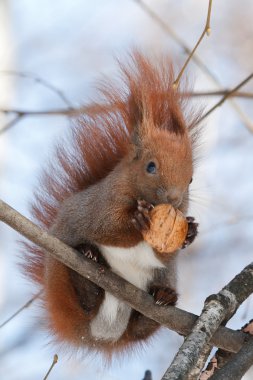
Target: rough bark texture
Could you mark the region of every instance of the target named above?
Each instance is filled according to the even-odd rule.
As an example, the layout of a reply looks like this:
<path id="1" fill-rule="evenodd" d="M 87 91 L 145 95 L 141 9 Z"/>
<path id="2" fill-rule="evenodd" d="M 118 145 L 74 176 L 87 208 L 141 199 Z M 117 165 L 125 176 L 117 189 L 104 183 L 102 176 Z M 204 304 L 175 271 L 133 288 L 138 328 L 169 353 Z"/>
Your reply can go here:
<path id="1" fill-rule="evenodd" d="M 210 360 L 205 371 L 203 371 L 201 375 L 200 380 L 206 380 L 210 379 L 213 374 L 217 372 L 222 368 L 229 362 L 233 363 L 233 358 L 234 358 L 236 354 L 222 349 L 218 349 Z M 250 320 L 249 322 L 244 325 L 241 329 L 241 331 L 245 332 L 252 336 L 253 336 L 253 320 Z M 239 351 L 238 355 L 241 352 Z"/>
<path id="2" fill-rule="evenodd" d="M 212 345 L 208 344 L 203 348 L 203 349 L 199 357 L 195 366 L 189 373 L 187 377 L 187 380 L 198 380 L 208 358 L 213 347 Z"/>
<path id="3" fill-rule="evenodd" d="M 244 344 L 240 351 L 229 360 L 226 365 L 219 370 L 215 371 L 214 375 L 210 377 L 210 380 L 240 380 L 243 376 L 253 364 L 253 337 L 248 342 Z"/>
<path id="4" fill-rule="evenodd" d="M 191 332 L 187 337 L 174 359 L 171 365 L 168 369 L 163 377 L 163 380 L 185 380 L 196 364 L 198 359 L 213 335 L 223 321 L 229 319 L 235 312 L 240 305 L 253 291 L 253 263 L 251 263 L 217 294 L 209 296 L 206 301 L 202 312 Z"/>

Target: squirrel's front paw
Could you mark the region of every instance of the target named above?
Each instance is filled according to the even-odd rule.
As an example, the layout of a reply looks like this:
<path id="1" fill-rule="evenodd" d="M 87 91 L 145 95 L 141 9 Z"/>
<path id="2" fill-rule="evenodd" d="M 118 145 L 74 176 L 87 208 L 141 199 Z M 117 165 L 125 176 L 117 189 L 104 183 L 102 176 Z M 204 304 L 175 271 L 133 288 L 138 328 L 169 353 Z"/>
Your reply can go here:
<path id="1" fill-rule="evenodd" d="M 149 229 L 150 225 L 150 217 L 149 213 L 153 208 L 154 206 L 144 200 L 138 200 L 137 203 L 137 209 L 134 213 L 134 217 L 132 218 L 132 222 L 135 228 L 139 231 L 141 231 Z"/>
<path id="2" fill-rule="evenodd" d="M 187 217 L 188 227 L 188 231 L 184 242 L 182 246 L 182 249 L 185 248 L 191 244 L 194 240 L 198 233 L 198 223 L 196 223 L 194 218 L 192 217 Z"/>
<path id="3" fill-rule="evenodd" d="M 154 298 L 156 304 L 160 306 L 169 306 L 167 305 L 175 306 L 178 298 L 177 293 L 172 289 L 168 287 L 164 287 L 154 286 L 150 288 L 150 292 L 149 292 Z"/>

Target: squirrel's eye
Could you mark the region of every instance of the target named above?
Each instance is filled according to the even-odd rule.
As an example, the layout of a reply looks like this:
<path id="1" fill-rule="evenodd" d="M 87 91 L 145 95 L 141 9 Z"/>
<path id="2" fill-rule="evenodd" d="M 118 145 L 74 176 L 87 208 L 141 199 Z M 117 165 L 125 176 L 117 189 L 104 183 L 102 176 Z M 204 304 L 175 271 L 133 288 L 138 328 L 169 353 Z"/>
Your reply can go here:
<path id="1" fill-rule="evenodd" d="M 193 179 L 192 177 L 189 183 L 190 185 L 192 183 Z"/>
<path id="2" fill-rule="evenodd" d="M 155 174 L 156 172 L 156 164 L 152 161 L 150 162 L 149 162 L 146 168 L 147 172 L 151 174 Z"/>

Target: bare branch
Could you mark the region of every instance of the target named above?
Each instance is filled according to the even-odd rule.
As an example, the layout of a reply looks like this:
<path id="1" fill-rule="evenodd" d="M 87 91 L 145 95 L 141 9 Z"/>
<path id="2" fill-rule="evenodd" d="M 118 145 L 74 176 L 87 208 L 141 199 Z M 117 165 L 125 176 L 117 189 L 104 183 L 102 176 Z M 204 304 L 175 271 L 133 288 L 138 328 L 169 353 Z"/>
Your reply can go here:
<path id="1" fill-rule="evenodd" d="M 0 112 L 6 114 L 16 114 L 15 118 L 0 129 L 0 135 L 2 134 L 14 126 L 24 117 L 47 116 L 60 116 L 75 117 L 81 114 L 87 114 L 94 113 L 94 111 L 101 113 L 106 112 L 113 110 L 114 106 L 110 105 L 104 105 L 95 105 L 83 106 L 79 108 L 75 108 L 44 110 L 30 110 L 8 109 L 0 109 Z"/>
<path id="2" fill-rule="evenodd" d="M 191 50 L 180 36 L 165 22 L 160 18 L 158 14 L 153 11 L 143 0 L 134 0 L 141 8 L 142 10 L 152 18 L 154 22 L 158 24 L 164 32 L 168 34 L 172 39 L 178 43 L 186 54 L 191 54 Z M 196 54 L 192 56 L 192 59 L 196 64 L 214 83 L 218 84 L 218 80 L 216 76 L 211 72 L 209 68 L 202 60 L 197 54 Z"/>
<path id="3" fill-rule="evenodd" d="M 194 54 L 201 42 L 205 35 L 206 33 L 209 37 L 211 30 L 210 25 L 210 21 L 212 5 L 212 0 L 209 0 L 208 10 L 206 22 L 204 29 L 196 44 L 192 50 L 185 63 L 179 73 L 175 81 L 174 82 L 174 87 L 177 88 L 179 84 L 179 82 L 188 64 L 192 58 Z"/>
<path id="4" fill-rule="evenodd" d="M 57 362 L 58 362 L 58 356 L 59 355 L 55 354 L 53 360 L 53 361 L 47 373 L 43 379 L 43 380 L 47 380 L 49 375 Z"/>
<path id="5" fill-rule="evenodd" d="M 10 121 L 5 124 L 0 130 L 0 135 L 7 131 L 16 125 L 25 115 L 21 112 L 20 112 L 18 113 L 17 113 L 15 117 Z"/>
<path id="6" fill-rule="evenodd" d="M 230 318 L 235 312 L 240 305 L 253 291 L 253 263 L 251 263 L 217 294 L 208 297 L 206 301 L 202 312 L 191 332 L 186 338 L 183 344 L 180 348 L 171 365 L 166 372 L 162 380 L 186 379 L 189 373 L 195 365 L 205 346 L 209 343 L 211 338 L 222 322 Z"/>
<path id="7" fill-rule="evenodd" d="M 208 364 L 206 369 L 202 374 L 200 378 L 200 380 L 208 380 L 214 373 L 218 372 L 222 368 L 230 361 L 232 362 L 234 357 L 235 357 L 235 354 L 221 349 L 218 349 Z M 253 336 L 253 320 L 251 320 L 241 328 L 241 331 L 245 332 Z"/>
<path id="8" fill-rule="evenodd" d="M 189 373 L 186 380 L 198 380 L 208 358 L 213 347 L 212 345 L 208 344 L 203 348 L 203 349 L 198 358 L 197 362 L 195 366 Z"/>
<path id="9" fill-rule="evenodd" d="M 253 364 L 253 336 L 249 341 L 244 344 L 240 351 L 231 358 L 221 369 L 214 372 L 213 376 L 211 376 L 210 380 L 241 380 L 243 376 Z"/>
<path id="10" fill-rule="evenodd" d="M 36 294 L 27 302 L 12 315 L 6 320 L 1 324 L 0 325 L 0 330 L 3 327 L 13 319 L 25 309 L 29 307 L 33 302 L 39 298 L 43 291 L 41 291 Z"/>
<path id="11" fill-rule="evenodd" d="M 248 99 L 252 99 L 253 97 L 253 93 L 249 92 L 235 91 L 237 92 L 231 92 L 231 89 L 223 89 L 225 90 L 211 91 L 197 91 L 187 92 L 182 95 L 185 95 L 191 97 L 199 97 L 214 96 L 218 96 L 227 95 L 228 98 L 233 97 L 244 98 Z"/>
<path id="12" fill-rule="evenodd" d="M 172 330 L 176 331 L 182 335 L 188 335 L 197 319 L 196 315 L 171 306 L 162 307 L 154 304 L 153 297 L 147 293 L 137 288 L 106 268 L 80 255 L 79 252 L 69 247 L 56 238 L 50 235 L 9 206 L 0 199 L 0 219 L 25 237 L 43 248 L 56 259 L 90 280 L 112 294 L 116 297 L 121 299 L 134 309 Z M 236 352 L 240 349 L 247 338 L 247 334 L 224 327 L 220 327 L 214 335 L 211 341 L 214 346 L 223 348 L 229 351 Z"/>
<path id="13" fill-rule="evenodd" d="M 218 102 L 208 111 L 200 118 L 199 123 L 201 122 L 208 116 L 217 108 L 221 106 L 229 97 L 232 94 L 237 91 L 247 83 L 253 78 L 253 73 L 252 73 L 248 76 L 241 82 L 237 85 L 229 92 L 223 96 L 219 102 Z M 251 130 L 252 132 L 253 130 L 253 129 Z"/>
<path id="14" fill-rule="evenodd" d="M 0 109 L 0 113 L 6 114 L 16 114 L 15 118 L 9 122 L 0 129 L 0 135 L 2 134 L 14 126 L 24 117 L 30 117 L 43 116 L 41 117 L 50 116 L 57 116 L 76 117 L 81 114 L 87 114 L 91 113 L 95 111 L 94 106 L 92 105 L 90 106 L 83 106 L 75 108 L 62 108 L 43 110 L 38 110 L 16 109 L 10 109 L 4 108 Z M 216 91 L 200 91 L 186 92 L 182 93 L 182 96 L 191 97 L 216 96 L 223 95 L 227 98 L 236 97 L 251 99 L 253 99 L 253 93 L 247 92 L 240 92 L 227 89 Z M 99 109 L 96 110 L 98 112 L 107 112 L 114 109 L 110 106 L 101 104 Z"/>
<path id="15" fill-rule="evenodd" d="M 143 10 L 145 12 L 175 41 L 180 45 L 187 54 L 191 54 L 191 49 L 187 46 L 183 39 L 177 35 L 177 33 L 171 28 L 150 8 L 141 0 L 134 0 Z M 196 64 L 212 81 L 214 83 L 220 88 L 222 88 L 221 84 L 217 77 L 213 73 L 201 58 L 195 54 L 192 57 L 192 59 Z M 230 103 L 235 110 L 238 114 L 243 123 L 251 133 L 253 129 L 253 123 L 248 117 L 241 109 L 239 105 L 232 99 L 230 99 Z"/>
<path id="16" fill-rule="evenodd" d="M 13 70 L 2 70 L 1 72 L 0 70 L 0 74 L 9 75 L 15 76 L 27 79 L 32 79 L 34 82 L 39 84 L 48 89 L 54 93 L 70 108 L 72 108 L 72 104 L 63 91 L 49 82 L 37 75 L 32 73 L 15 71 Z"/>

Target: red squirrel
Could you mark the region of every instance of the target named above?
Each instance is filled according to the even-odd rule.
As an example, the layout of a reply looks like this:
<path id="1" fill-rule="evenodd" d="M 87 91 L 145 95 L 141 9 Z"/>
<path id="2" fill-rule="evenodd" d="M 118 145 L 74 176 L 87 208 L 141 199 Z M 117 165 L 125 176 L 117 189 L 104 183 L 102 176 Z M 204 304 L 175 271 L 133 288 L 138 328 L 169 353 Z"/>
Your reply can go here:
<path id="1" fill-rule="evenodd" d="M 176 254 L 160 255 L 143 240 L 141 231 L 149 226 L 149 212 L 153 206 L 163 203 L 169 203 L 186 214 L 188 206 L 189 187 L 193 174 L 193 148 L 198 135 L 196 118 L 191 121 L 183 113 L 183 99 L 179 92 L 173 88 L 173 69 L 167 57 L 154 63 L 139 52 L 134 52 L 128 64 L 120 66 L 121 77 L 118 85 L 104 84 L 100 88 L 104 104 L 93 103 L 91 111 L 84 114 L 73 128 L 70 140 L 58 147 L 51 165 L 44 173 L 32 207 L 34 220 L 52 234 L 90 259 L 109 268 L 134 285 L 152 294 L 156 303 L 160 305 L 175 305 L 177 300 L 176 283 Z M 44 290 L 43 295 L 47 324 L 56 340 L 78 348 L 82 347 L 110 355 L 115 352 L 119 352 L 146 340 L 159 328 L 158 323 L 144 316 L 87 279 L 57 261 L 41 249 L 29 243 L 26 247 L 25 271 Z M 190 245 L 197 234 L 197 224 L 192 217 L 188 217 L 188 232 L 184 246 Z"/>

